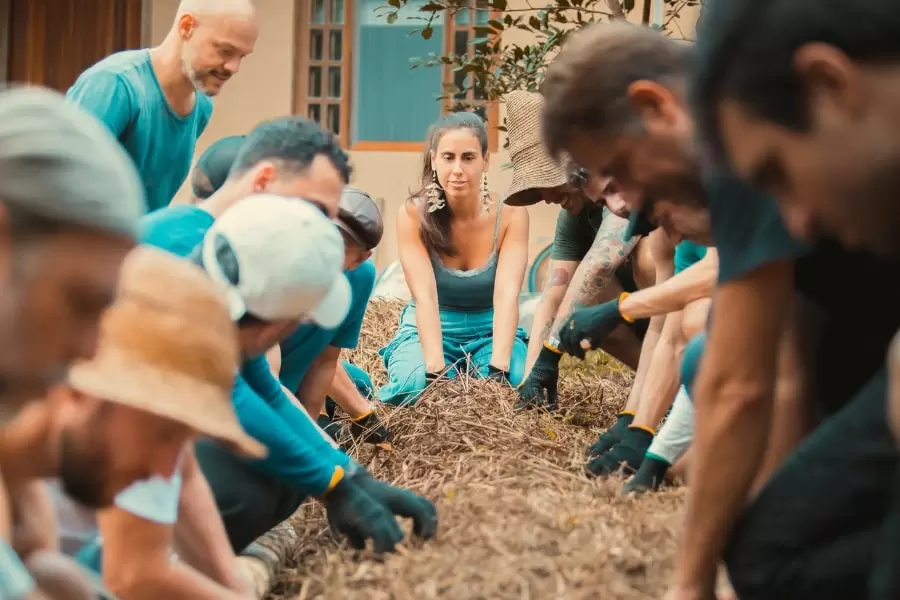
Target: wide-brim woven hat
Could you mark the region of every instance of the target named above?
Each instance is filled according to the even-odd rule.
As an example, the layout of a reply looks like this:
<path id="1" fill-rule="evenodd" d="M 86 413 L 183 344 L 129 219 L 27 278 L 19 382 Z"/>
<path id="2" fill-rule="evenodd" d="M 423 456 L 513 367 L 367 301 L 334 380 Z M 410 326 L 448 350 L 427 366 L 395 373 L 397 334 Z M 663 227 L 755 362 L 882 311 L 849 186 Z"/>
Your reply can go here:
<path id="1" fill-rule="evenodd" d="M 536 190 L 553 188 L 566 184 L 568 180 L 565 166 L 551 157 L 545 148 L 541 135 L 541 115 L 543 98 L 539 93 L 524 91 L 513 91 L 506 97 L 506 125 L 509 144 L 509 153 L 513 170 L 512 182 L 504 200 L 507 204 L 520 206 L 534 204 L 541 201 L 541 195 L 536 193 L 528 193 Z"/>
<path id="2" fill-rule="evenodd" d="M 140 246 L 130 253 L 123 264 L 116 301 L 102 316 L 98 351 L 93 359 L 77 363 L 70 369 L 68 383 L 76 390 L 109 402 L 125 405 L 187 425 L 200 435 L 217 440 L 246 456 L 260 458 L 267 454 L 267 448 L 242 430 L 232 404 L 232 391 L 240 360 L 237 332 L 226 303 L 204 271 L 190 262 L 149 246 Z"/>

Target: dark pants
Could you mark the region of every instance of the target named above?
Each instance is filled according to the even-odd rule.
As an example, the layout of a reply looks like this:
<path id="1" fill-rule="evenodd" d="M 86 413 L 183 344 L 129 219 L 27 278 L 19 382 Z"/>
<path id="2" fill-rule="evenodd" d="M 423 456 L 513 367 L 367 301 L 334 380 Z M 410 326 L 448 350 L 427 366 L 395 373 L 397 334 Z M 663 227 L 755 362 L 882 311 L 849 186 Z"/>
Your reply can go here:
<path id="1" fill-rule="evenodd" d="M 725 557 L 732 585 L 740 600 L 844 600 L 865 598 L 870 573 L 880 532 L 889 510 L 894 474 L 898 464 L 896 448 L 885 421 L 886 373 L 882 370 L 839 411 L 823 423 L 778 470 L 741 516 L 733 531 Z"/>
<path id="2" fill-rule="evenodd" d="M 251 468 L 245 461 L 213 442 L 202 440 L 195 444 L 196 454 L 200 467 L 211 488 L 233 549 L 238 554 L 258 538 L 293 515 L 306 498 L 299 491 Z"/>

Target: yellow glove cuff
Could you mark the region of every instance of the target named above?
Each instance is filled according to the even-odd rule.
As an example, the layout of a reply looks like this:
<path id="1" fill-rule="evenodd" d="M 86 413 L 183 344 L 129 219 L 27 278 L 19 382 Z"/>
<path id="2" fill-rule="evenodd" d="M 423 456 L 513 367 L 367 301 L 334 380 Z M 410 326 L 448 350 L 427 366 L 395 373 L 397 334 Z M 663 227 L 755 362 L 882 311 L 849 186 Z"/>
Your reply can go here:
<path id="1" fill-rule="evenodd" d="M 355 417 L 354 416 L 350 421 L 357 422 L 368 417 L 374 413 L 374 409 L 371 409 L 371 410 L 359 416 Z"/>
<path id="2" fill-rule="evenodd" d="M 328 486 L 323 496 L 324 497 L 336 487 L 344 477 L 345 473 L 343 467 L 338 465 L 335 468 Z"/>
<path id="3" fill-rule="evenodd" d="M 558 355 L 563 355 L 563 352 L 559 349 L 551 345 L 546 341 L 543 341 L 543 346 L 547 349 Z"/>
<path id="4" fill-rule="evenodd" d="M 621 310 L 621 302 L 631 294 L 628 292 L 622 292 L 619 297 L 618 301 L 619 307 L 619 312 L 621 316 L 626 322 L 630 323 L 634 323 L 634 318 L 629 316 Z"/>

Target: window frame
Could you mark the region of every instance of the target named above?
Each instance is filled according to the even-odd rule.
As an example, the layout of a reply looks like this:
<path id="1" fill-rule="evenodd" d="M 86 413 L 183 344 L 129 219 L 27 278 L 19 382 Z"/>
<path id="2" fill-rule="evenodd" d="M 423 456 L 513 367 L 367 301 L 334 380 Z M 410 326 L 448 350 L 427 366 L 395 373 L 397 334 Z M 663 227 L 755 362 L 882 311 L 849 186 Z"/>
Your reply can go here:
<path id="1" fill-rule="evenodd" d="M 419 152 L 424 151 L 424 141 L 360 141 L 350 144 L 351 111 L 354 47 L 357 4 L 356 0 L 344 0 L 344 24 L 334 25 L 329 22 L 314 27 L 323 30 L 323 90 L 327 90 L 327 67 L 329 62 L 335 62 L 327 59 L 329 30 L 337 29 L 342 32 L 341 85 L 341 98 L 335 102 L 323 103 L 323 107 L 329 104 L 337 104 L 340 108 L 340 133 L 338 137 L 342 146 L 351 151 Z M 310 59 L 311 23 L 312 0 L 294 0 L 294 76 L 292 107 L 294 115 L 308 116 L 309 106 L 308 96 Z M 486 101 L 489 152 L 496 152 L 499 147 L 499 105 L 497 101 Z M 462 27 L 456 25 L 455 21 L 444 28 L 443 37 L 444 53 L 453 48 L 454 33 Z M 449 66 L 445 65 L 441 67 L 442 85 L 453 81 L 453 75 Z M 453 101 L 452 97 L 441 102 L 441 114 L 446 114 Z M 470 8 L 469 30 L 474 34 L 474 8 Z M 500 18 L 500 12 L 492 9 L 490 13 L 491 20 Z M 328 3 L 329 11 L 334 4 L 332 0 Z M 323 123 L 328 117 L 322 114 Z"/>

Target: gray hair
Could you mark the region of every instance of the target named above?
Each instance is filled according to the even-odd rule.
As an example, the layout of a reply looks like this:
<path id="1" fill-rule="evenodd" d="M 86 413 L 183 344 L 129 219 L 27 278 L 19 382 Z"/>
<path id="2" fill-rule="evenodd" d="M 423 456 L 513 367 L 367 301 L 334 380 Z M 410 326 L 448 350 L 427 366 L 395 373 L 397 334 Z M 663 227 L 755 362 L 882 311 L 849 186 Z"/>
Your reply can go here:
<path id="1" fill-rule="evenodd" d="M 66 101 L 63 95 L 45 88 L 24 86 L 6 88 L 0 91 L 0 201 L 13 211 L 47 219 L 65 225 L 80 226 L 120 235 L 135 237 L 138 219 L 146 213 L 146 203 L 140 178 L 132 160 L 107 128 L 82 108 Z"/>

